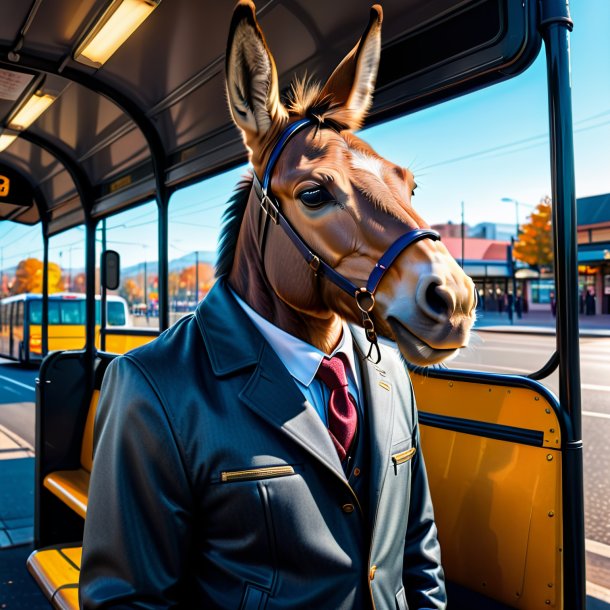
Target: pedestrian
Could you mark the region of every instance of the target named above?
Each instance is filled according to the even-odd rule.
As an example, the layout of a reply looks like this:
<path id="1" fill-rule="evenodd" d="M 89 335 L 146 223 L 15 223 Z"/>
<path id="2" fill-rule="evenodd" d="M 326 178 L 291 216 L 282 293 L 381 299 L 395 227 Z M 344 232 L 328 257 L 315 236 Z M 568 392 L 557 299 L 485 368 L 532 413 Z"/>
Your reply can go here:
<path id="1" fill-rule="evenodd" d="M 512 292 L 509 292 L 506 296 L 506 307 L 510 323 L 513 324 L 514 302 L 514 298 Z"/>
<path id="2" fill-rule="evenodd" d="M 595 296 L 593 290 L 589 289 L 587 292 L 585 302 L 586 315 L 590 316 L 595 314 Z"/>
<path id="3" fill-rule="evenodd" d="M 551 312 L 553 317 L 556 317 L 556 310 L 557 306 L 555 292 L 551 290 L 550 295 L 550 302 Z"/>
<path id="4" fill-rule="evenodd" d="M 523 302 L 521 291 L 517 291 L 516 297 L 515 300 L 515 311 L 517 315 L 517 316 L 520 320 L 522 318 Z"/>

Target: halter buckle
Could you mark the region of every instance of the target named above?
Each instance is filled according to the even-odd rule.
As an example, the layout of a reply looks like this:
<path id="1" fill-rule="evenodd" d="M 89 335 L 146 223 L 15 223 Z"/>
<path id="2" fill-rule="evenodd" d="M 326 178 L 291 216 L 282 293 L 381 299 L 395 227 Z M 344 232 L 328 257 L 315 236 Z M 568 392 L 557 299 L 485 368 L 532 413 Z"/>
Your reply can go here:
<path id="1" fill-rule="evenodd" d="M 364 313 L 368 313 L 374 308 L 375 302 L 375 298 L 372 292 L 363 287 L 361 287 L 355 294 L 355 298 L 359 309 Z"/>
<path id="2" fill-rule="evenodd" d="M 277 206 L 265 192 L 260 202 L 261 207 L 266 214 L 270 217 L 273 222 L 277 225 L 279 221 L 278 218 L 279 210 Z"/>
<path id="3" fill-rule="evenodd" d="M 321 264 L 320 258 L 316 255 L 315 254 L 309 263 L 310 268 L 315 272 L 313 273 L 317 275 L 318 272 Z"/>

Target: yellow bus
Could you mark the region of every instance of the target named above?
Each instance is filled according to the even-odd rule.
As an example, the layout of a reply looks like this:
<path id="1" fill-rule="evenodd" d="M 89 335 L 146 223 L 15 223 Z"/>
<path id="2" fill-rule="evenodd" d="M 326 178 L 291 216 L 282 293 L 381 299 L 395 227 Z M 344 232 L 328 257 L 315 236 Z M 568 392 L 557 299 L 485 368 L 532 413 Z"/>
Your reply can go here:
<path id="1" fill-rule="evenodd" d="M 26 363 L 42 359 L 43 355 L 42 326 L 42 298 L 41 294 L 24 293 L 3 299 L 0 303 L 0 356 Z M 81 349 L 85 344 L 85 295 L 78 293 L 57 293 L 49 296 L 48 321 L 48 342 L 47 351 L 71 349 Z M 122 297 L 108 295 L 107 300 L 107 313 L 106 326 L 115 329 L 127 328 L 130 320 L 127 303 Z M 99 294 L 96 298 L 96 342 L 99 347 L 100 305 Z"/>

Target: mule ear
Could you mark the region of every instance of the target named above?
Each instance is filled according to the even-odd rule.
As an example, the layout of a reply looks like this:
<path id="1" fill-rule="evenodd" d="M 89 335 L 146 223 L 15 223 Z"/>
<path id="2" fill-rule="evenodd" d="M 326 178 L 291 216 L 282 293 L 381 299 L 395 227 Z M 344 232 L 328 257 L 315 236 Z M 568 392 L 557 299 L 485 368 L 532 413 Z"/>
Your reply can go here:
<path id="1" fill-rule="evenodd" d="M 323 94 L 331 98 L 333 107 L 340 106 L 339 112 L 351 129 L 356 129 L 361 126 L 371 105 L 379 63 L 381 46 L 381 26 L 383 18 L 383 13 L 381 5 L 372 5 L 370 13 L 370 19 L 367 27 L 360 40 L 334 71 L 329 78 L 323 89 Z"/>
<path id="2" fill-rule="evenodd" d="M 246 143 L 252 150 L 254 141 L 263 137 L 273 123 L 280 117 L 287 117 L 287 113 L 280 101 L 276 67 L 261 30 L 256 20 L 254 3 L 249 0 L 241 0 L 235 8 L 231 24 L 227 46 L 226 63 L 226 84 L 230 109 L 234 122 L 244 133 Z"/>

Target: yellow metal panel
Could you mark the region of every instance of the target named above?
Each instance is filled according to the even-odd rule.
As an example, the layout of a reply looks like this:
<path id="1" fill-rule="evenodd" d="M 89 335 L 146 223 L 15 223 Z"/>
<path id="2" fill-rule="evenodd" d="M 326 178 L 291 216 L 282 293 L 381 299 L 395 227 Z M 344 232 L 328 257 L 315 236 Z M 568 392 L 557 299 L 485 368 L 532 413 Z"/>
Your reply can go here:
<path id="1" fill-rule="evenodd" d="M 81 448 L 81 465 L 86 471 L 91 472 L 93 464 L 93 437 L 95 416 L 99 397 L 99 390 L 93 390 L 86 422 L 83 434 L 83 438 Z"/>
<path id="2" fill-rule="evenodd" d="M 558 450 L 561 444 L 560 427 L 556 416 L 542 395 L 529 389 L 433 378 L 411 373 L 418 409 L 422 411 L 490 423 L 542 431 L 544 435 L 544 446 Z"/>
<path id="3" fill-rule="evenodd" d="M 556 416 L 544 397 L 532 390 L 429 378 L 413 375 L 419 410 L 447 416 L 544 432 L 544 448 L 488 438 L 422 425 L 422 449 L 425 456 L 442 550 L 443 563 L 449 579 L 513 607 L 528 610 L 562 607 L 561 592 L 561 510 L 561 460 L 559 427 Z"/>
<path id="4" fill-rule="evenodd" d="M 146 344 L 157 337 L 136 334 L 132 335 L 127 335 L 123 334 L 119 335 L 113 335 L 111 334 L 106 336 L 106 351 L 110 352 L 110 353 L 123 354 L 131 350 Z"/>

